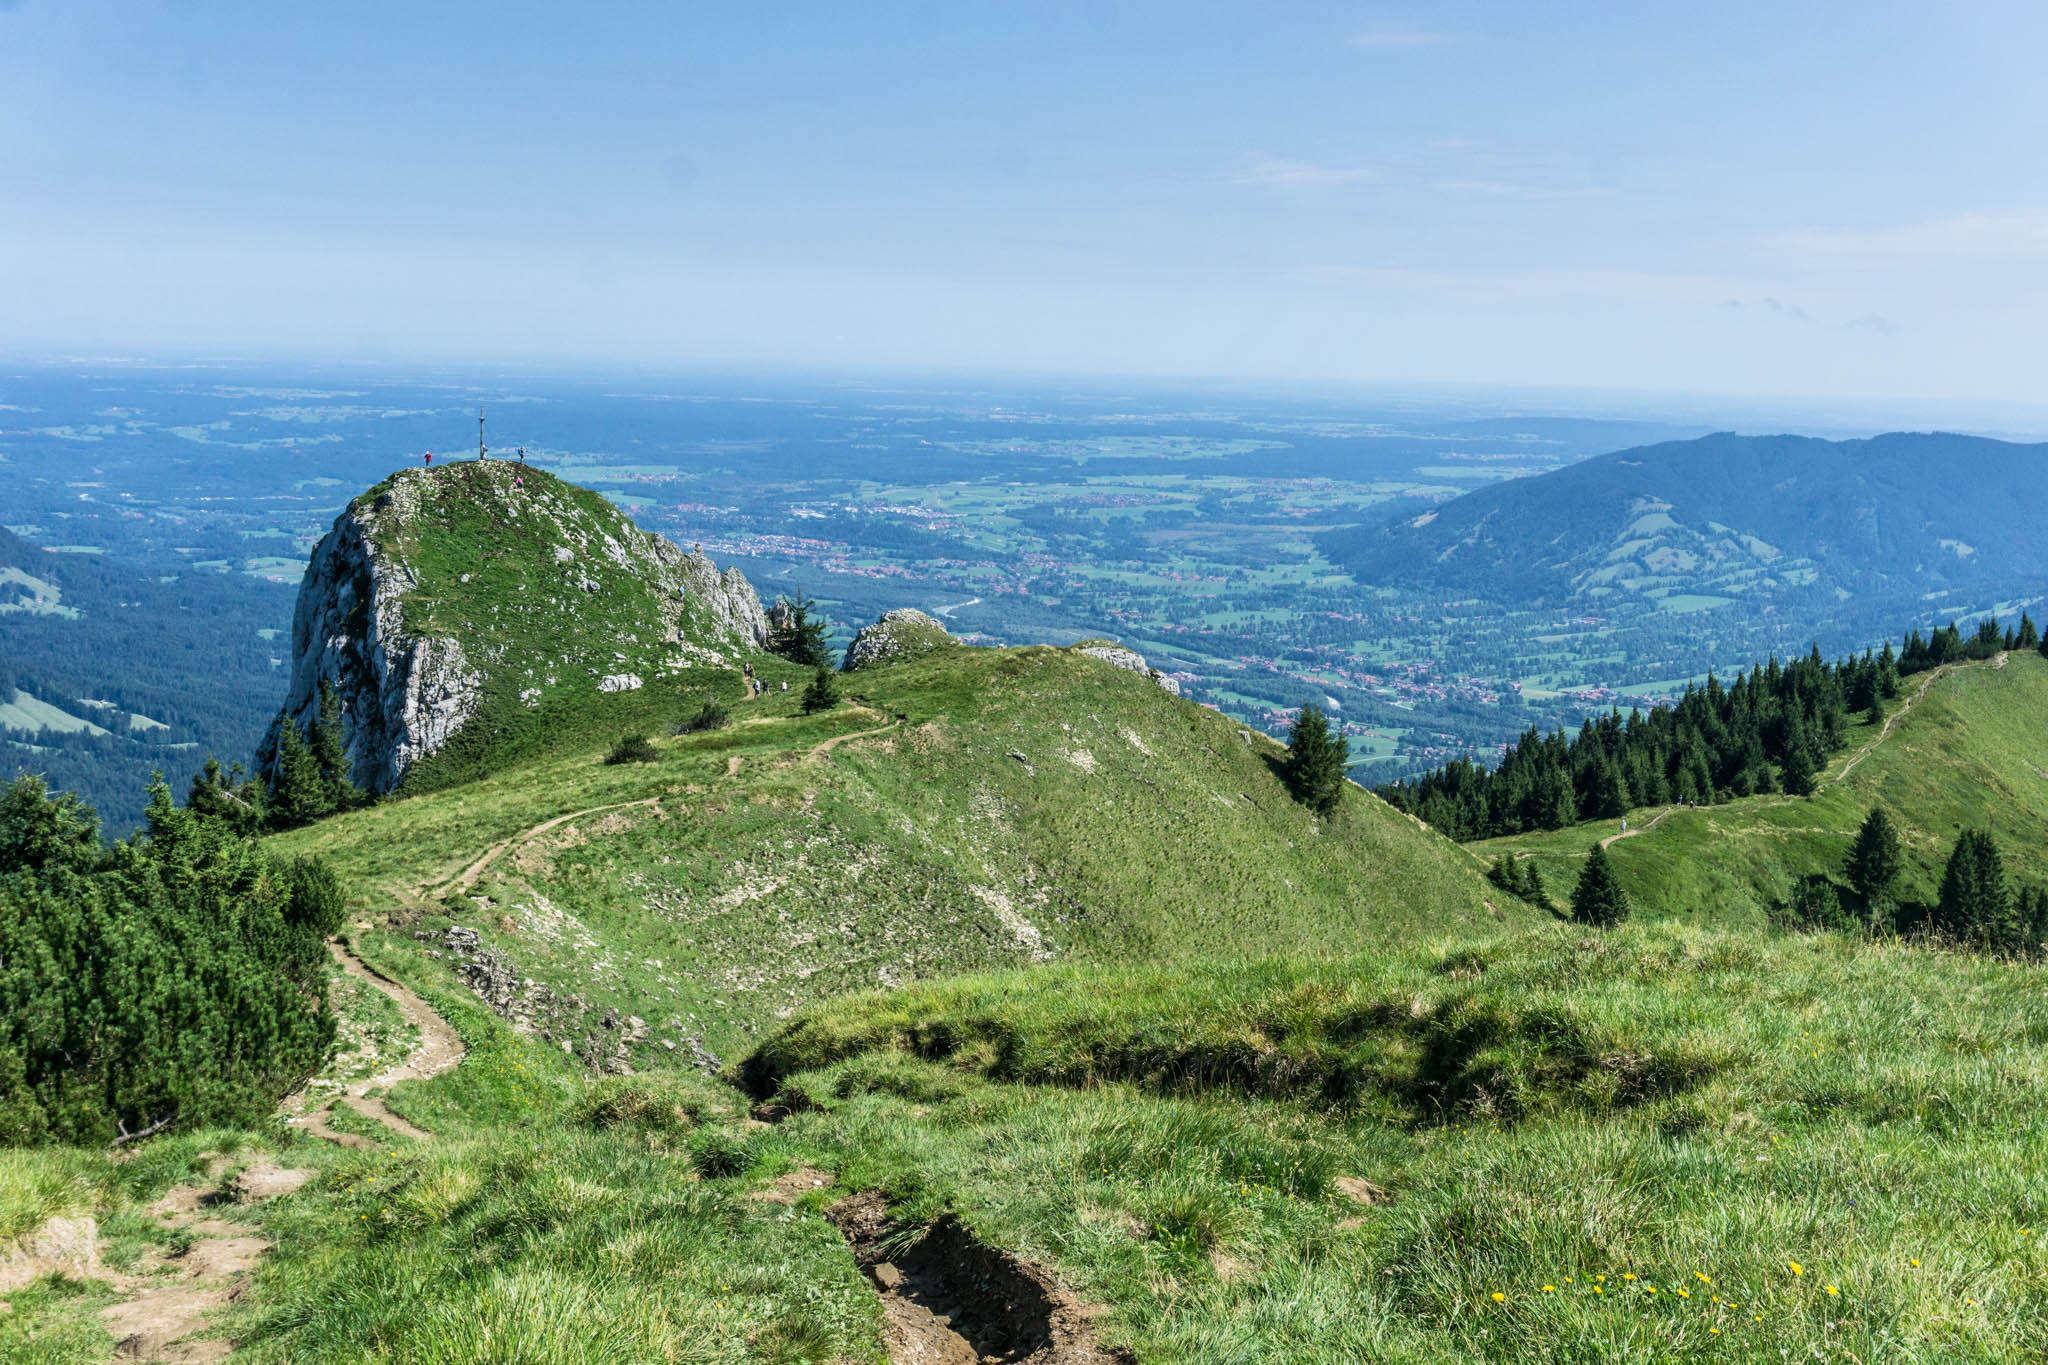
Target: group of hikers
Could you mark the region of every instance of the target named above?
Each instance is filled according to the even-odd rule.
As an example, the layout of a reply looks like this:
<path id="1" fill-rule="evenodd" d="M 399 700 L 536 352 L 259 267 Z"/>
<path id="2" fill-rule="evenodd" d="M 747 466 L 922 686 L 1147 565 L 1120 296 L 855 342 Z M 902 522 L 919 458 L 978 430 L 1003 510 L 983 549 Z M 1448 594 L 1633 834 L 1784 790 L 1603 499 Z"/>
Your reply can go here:
<path id="1" fill-rule="evenodd" d="M 767 681 L 755 675 L 753 664 L 749 661 L 744 663 L 744 683 L 748 690 L 750 699 L 759 697 L 768 691 Z M 785 680 L 780 683 L 780 691 L 787 693 L 790 684 Z"/>

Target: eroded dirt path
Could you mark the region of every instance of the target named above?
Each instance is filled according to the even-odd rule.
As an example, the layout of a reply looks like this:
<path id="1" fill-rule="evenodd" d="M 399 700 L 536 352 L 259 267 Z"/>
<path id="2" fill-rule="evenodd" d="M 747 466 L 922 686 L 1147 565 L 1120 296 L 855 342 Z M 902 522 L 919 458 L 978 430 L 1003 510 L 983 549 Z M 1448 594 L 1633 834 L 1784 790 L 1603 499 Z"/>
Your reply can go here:
<path id="1" fill-rule="evenodd" d="M 635 800 L 608 804 L 553 817 L 495 843 L 475 860 L 438 888 L 436 894 L 443 896 L 467 894 L 478 879 L 500 858 L 518 846 L 576 821 L 614 811 L 658 806 L 662 798 L 657 796 Z"/>
<path id="2" fill-rule="evenodd" d="M 389 997 L 405 1020 L 419 1031 L 419 1043 L 405 1059 L 379 1073 L 347 1083 L 341 1091 L 322 1099 L 303 1092 L 286 1103 L 289 1124 L 349 1148 L 371 1145 L 364 1137 L 333 1128 L 328 1117 L 339 1104 L 403 1137 L 420 1141 L 430 1134 L 391 1111 L 376 1094 L 402 1081 L 430 1079 L 455 1068 L 466 1055 L 466 1048 L 450 1024 L 408 988 L 372 968 L 340 943 L 331 943 L 329 949 L 341 971 Z"/>
<path id="3" fill-rule="evenodd" d="M 250 1275 L 270 1245 L 254 1224 L 223 1217 L 297 1191 L 318 1173 L 259 1160 L 223 1180 L 231 1165 L 222 1157 L 211 1165 L 204 1180 L 172 1189 L 148 1209 L 185 1249 L 174 1256 L 150 1256 L 132 1272 L 116 1272 L 98 1264 L 96 1231 L 90 1219 L 53 1220 L 60 1258 L 36 1273 L 54 1270 L 107 1282 L 122 1297 L 99 1314 L 122 1360 L 183 1363 L 220 1360 L 230 1354 L 232 1343 L 207 1331 L 212 1317 L 246 1291 Z M 403 1080 L 428 1079 L 461 1063 L 467 1051 L 452 1026 L 410 990 L 375 970 L 338 942 L 329 947 L 341 971 L 389 997 L 418 1032 L 419 1042 L 403 1060 L 371 1077 L 354 1081 L 323 1100 L 294 1096 L 284 1105 L 288 1124 L 345 1147 L 369 1146 L 368 1138 L 332 1127 L 328 1116 L 340 1104 L 402 1136 L 420 1140 L 430 1135 L 396 1114 L 373 1094 Z"/>
<path id="4" fill-rule="evenodd" d="M 1877 736 L 1855 752 L 1837 773 L 1826 779 L 1830 784 L 1842 781 L 1867 757 L 1888 739 L 1897 721 L 1906 715 L 1922 699 L 1937 680 L 1952 671 L 1956 665 L 1948 664 L 1929 671 L 1915 689 L 1885 719 Z M 1995 658 L 1994 668 L 2004 668 L 2007 656 L 2002 653 Z"/>
<path id="5" fill-rule="evenodd" d="M 867 729 L 834 735 L 811 747 L 806 753 L 805 758 L 818 758 L 828 755 L 839 746 L 851 741 L 876 736 L 896 729 L 902 722 L 898 720 L 892 720 L 884 724 Z"/>
<path id="6" fill-rule="evenodd" d="M 895 1235 L 887 1204 L 876 1194 L 860 1194 L 836 1203 L 826 1214 L 853 1250 L 856 1260 L 881 1299 L 884 1312 L 883 1344 L 892 1365 L 985 1365 L 990 1361 L 1021 1365 L 1130 1365 L 1129 1355 L 1097 1345 L 1093 1328 L 1094 1311 L 1036 1266 L 983 1244 L 950 1216 L 923 1229 L 907 1243 Z"/>
<path id="7" fill-rule="evenodd" d="M 223 1180 L 231 1162 L 223 1156 L 213 1162 L 204 1181 L 172 1189 L 147 1210 L 173 1238 L 171 1254 L 152 1249 L 131 1271 L 115 1271 L 98 1263 L 96 1233 L 90 1218 L 52 1221 L 68 1239 L 64 1264 L 47 1268 L 106 1283 L 122 1296 L 100 1312 L 100 1321 L 115 1341 L 118 1359 L 161 1362 L 209 1362 L 228 1356 L 231 1343 L 206 1331 L 210 1318 L 245 1291 L 249 1274 L 270 1245 L 252 1224 L 233 1220 L 233 1215 L 303 1187 L 317 1172 L 259 1160 Z"/>

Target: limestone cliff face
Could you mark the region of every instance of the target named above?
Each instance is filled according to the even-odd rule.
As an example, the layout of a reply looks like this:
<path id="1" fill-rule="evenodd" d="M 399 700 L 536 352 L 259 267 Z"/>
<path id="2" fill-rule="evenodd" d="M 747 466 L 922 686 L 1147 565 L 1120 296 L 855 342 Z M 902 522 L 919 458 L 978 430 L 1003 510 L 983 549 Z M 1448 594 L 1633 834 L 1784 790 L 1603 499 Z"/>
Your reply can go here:
<path id="1" fill-rule="evenodd" d="M 292 630 L 292 675 L 284 711 L 304 728 L 314 719 L 323 681 L 338 693 L 354 781 L 373 794 L 396 789 L 412 768 L 484 717 L 503 727 L 505 712 L 538 711 L 653 684 L 691 669 L 733 667 L 767 641 L 767 623 L 757 594 L 742 574 L 641 530 L 604 498 L 533 469 L 498 462 L 404 471 L 352 503 L 314 549 L 298 598 Z"/>

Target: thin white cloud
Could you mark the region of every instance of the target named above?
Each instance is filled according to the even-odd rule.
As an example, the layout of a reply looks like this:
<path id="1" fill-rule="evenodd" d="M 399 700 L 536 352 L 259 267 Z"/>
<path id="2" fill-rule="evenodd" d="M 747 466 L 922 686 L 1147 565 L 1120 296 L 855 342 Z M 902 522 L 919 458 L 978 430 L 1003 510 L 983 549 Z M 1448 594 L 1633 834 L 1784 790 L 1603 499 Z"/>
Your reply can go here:
<path id="1" fill-rule="evenodd" d="M 2023 259 L 2048 257 L 2048 209 L 2031 209 L 1997 213 L 1974 213 L 1878 229 L 1808 229 L 1783 234 L 1778 240 L 1789 248 L 1817 255 L 1844 257 Z"/>
<path id="2" fill-rule="evenodd" d="M 1234 176 L 1235 181 L 1240 184 L 1303 189 L 1326 189 L 1362 180 L 1373 174 L 1369 168 L 1331 166 L 1257 152 Z"/>
<path id="3" fill-rule="evenodd" d="M 1438 45 L 1452 40 L 1449 33 L 1398 27 L 1380 27 L 1356 33 L 1349 39 L 1352 46 L 1367 49 L 1404 49 Z"/>

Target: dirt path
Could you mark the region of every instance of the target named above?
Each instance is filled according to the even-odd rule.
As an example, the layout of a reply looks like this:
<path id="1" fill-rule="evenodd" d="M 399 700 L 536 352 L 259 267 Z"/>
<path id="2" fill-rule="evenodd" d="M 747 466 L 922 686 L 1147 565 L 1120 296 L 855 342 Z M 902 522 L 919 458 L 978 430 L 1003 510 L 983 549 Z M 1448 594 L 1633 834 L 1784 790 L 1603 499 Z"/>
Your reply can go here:
<path id="1" fill-rule="evenodd" d="M 32 1259 L 0 1268 L 0 1288 L 9 1273 L 56 1271 L 108 1282 L 122 1298 L 101 1311 L 101 1322 L 116 1341 L 119 1359 L 177 1363 L 218 1361 L 230 1354 L 231 1342 L 206 1333 L 209 1320 L 246 1289 L 248 1277 L 270 1246 L 254 1225 L 219 1217 L 297 1191 L 317 1173 L 258 1160 L 223 1183 L 229 1160 L 220 1157 L 210 1167 L 204 1180 L 172 1189 L 148 1209 L 187 1246 L 179 1255 L 149 1258 L 132 1273 L 115 1272 L 97 1264 L 97 1232 L 91 1219 L 56 1219 L 39 1236 L 51 1245 L 31 1249 Z M 461 1063 L 467 1051 L 452 1027 L 413 992 L 380 973 L 337 942 L 329 947 L 340 970 L 388 996 L 419 1033 L 419 1043 L 407 1057 L 376 1075 L 349 1083 L 340 1093 L 314 1104 L 302 1092 L 284 1105 L 290 1125 L 345 1147 L 372 1146 L 368 1138 L 333 1128 L 328 1118 L 338 1103 L 402 1136 L 420 1140 L 430 1136 L 369 1093 L 405 1080 L 428 1079 Z"/>
<path id="2" fill-rule="evenodd" d="M 850 741 L 874 736 L 893 730 L 903 722 L 893 720 L 885 724 L 867 729 L 835 735 L 820 742 L 807 751 L 806 758 L 818 758 L 829 754 L 840 745 Z"/>
<path id="3" fill-rule="evenodd" d="M 1888 739 L 1896 723 L 1913 709 L 1937 680 L 1953 670 L 1957 665 L 1949 664 L 1931 670 L 1913 691 L 1900 705 L 1887 715 L 1876 736 L 1852 755 L 1839 771 L 1825 780 L 1830 784 L 1838 783 L 1847 778 L 1862 761 Z M 2005 666 L 2007 656 L 2002 653 L 1996 657 L 1994 668 L 2001 668 Z"/>
<path id="4" fill-rule="evenodd" d="M 329 949 L 342 971 L 387 996 L 397 1006 L 403 1018 L 419 1031 L 419 1042 L 409 1056 L 378 1074 L 348 1083 L 340 1093 L 316 1103 L 302 1093 L 287 1102 L 288 1123 L 342 1146 L 357 1147 L 371 1145 L 366 1138 L 333 1128 L 328 1118 L 337 1103 L 401 1136 L 420 1141 L 430 1135 L 393 1112 L 371 1091 L 382 1091 L 402 1081 L 428 1079 L 454 1069 L 466 1056 L 466 1049 L 451 1025 L 414 993 L 366 964 L 350 950 L 335 942 Z"/>
<path id="5" fill-rule="evenodd" d="M 1599 841 L 1599 846 L 1604 849 L 1620 840 L 1635 837 L 1654 828 L 1680 807 L 1674 806 L 1667 806 L 1651 819 L 1637 827 L 1608 836 Z"/>
<path id="6" fill-rule="evenodd" d="M 501 857 L 517 846 L 572 822 L 612 811 L 634 808 L 658 806 L 662 798 L 656 797 L 614 803 L 553 817 L 491 845 L 483 854 L 448 881 L 442 884 L 435 894 L 442 896 L 466 894 L 483 874 Z"/>
<path id="7" fill-rule="evenodd" d="M 184 1249 L 173 1256 L 152 1251 L 132 1273 L 113 1272 L 96 1264 L 96 1248 L 88 1241 L 83 1252 L 86 1263 L 73 1272 L 107 1282 L 124 1297 L 100 1311 L 100 1321 L 117 1343 L 117 1356 L 123 1360 L 174 1362 L 216 1361 L 230 1354 L 230 1342 L 206 1334 L 207 1320 L 245 1290 L 247 1277 L 270 1245 L 252 1225 L 221 1217 L 297 1191 L 317 1173 L 258 1161 L 222 1184 L 227 1158 L 214 1161 L 204 1182 L 174 1188 L 147 1210 L 168 1230 L 179 1235 Z"/>

